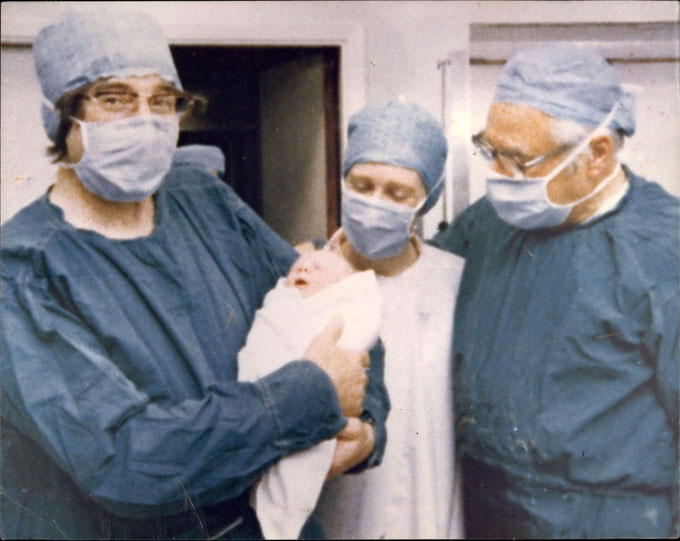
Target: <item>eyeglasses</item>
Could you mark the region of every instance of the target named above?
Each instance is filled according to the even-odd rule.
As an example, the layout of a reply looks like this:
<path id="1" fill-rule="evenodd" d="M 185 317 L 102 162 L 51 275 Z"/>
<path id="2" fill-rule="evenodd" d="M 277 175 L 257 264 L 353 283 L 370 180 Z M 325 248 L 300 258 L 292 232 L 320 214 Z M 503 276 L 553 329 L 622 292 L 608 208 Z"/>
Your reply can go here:
<path id="1" fill-rule="evenodd" d="M 527 161 L 523 161 L 513 155 L 504 153 L 494 148 L 483 136 L 483 131 L 471 137 L 472 141 L 485 159 L 491 162 L 498 159 L 506 169 L 523 174 L 529 169 L 538 165 L 553 156 L 573 146 L 571 144 L 559 146 L 547 153 Z"/>
<path id="2" fill-rule="evenodd" d="M 181 114 L 186 112 L 193 99 L 190 95 L 177 91 L 173 91 L 145 94 L 120 90 L 103 89 L 99 90 L 95 89 L 90 95 L 84 93 L 83 98 L 96 102 L 103 112 L 114 114 L 124 114 L 136 110 L 139 106 L 139 99 L 145 98 L 152 114 L 163 115 Z"/>

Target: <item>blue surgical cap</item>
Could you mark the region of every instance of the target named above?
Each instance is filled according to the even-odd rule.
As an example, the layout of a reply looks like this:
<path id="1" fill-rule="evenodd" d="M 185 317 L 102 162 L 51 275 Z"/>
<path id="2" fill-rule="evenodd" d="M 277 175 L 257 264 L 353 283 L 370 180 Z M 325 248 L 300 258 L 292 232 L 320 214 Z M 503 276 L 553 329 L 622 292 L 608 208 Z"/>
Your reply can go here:
<path id="1" fill-rule="evenodd" d="M 630 136 L 635 132 L 634 96 L 623 90 L 618 71 L 595 51 L 574 45 L 561 44 L 520 51 L 509 59 L 498 78 L 494 101 L 527 105 L 535 108 L 555 118 L 570 120 L 584 125 L 597 126 L 602 122 L 613 107 L 618 103 L 618 108 L 608 127 L 615 130 L 621 130 Z"/>
<path id="2" fill-rule="evenodd" d="M 350 118 L 348 129 L 348 142 L 342 173 L 346 176 L 351 167 L 357 163 L 374 162 L 404 167 L 414 170 L 419 173 L 429 196 L 420 214 L 426 213 L 437 201 L 443 189 L 442 177 L 447 154 L 447 142 L 441 124 L 431 115 L 420 107 L 414 104 L 391 101 L 384 104 L 365 107 Z"/>
<path id="3" fill-rule="evenodd" d="M 159 25 L 149 16 L 127 9 L 98 6 L 94 9 L 81 8 L 64 12 L 59 19 L 41 30 L 33 42 L 33 53 L 37 74 L 46 103 L 42 106 L 43 120 L 48 136 L 54 141 L 59 123 L 59 116 L 51 106 L 65 93 L 104 77 L 157 74 L 181 89 L 181 84 L 174 65 L 168 44 Z"/>
<path id="4" fill-rule="evenodd" d="M 224 175 L 225 171 L 225 158 L 221 149 L 216 146 L 195 144 L 178 147 L 175 152 L 173 159 L 173 166 L 184 165 L 190 165 L 216 171 L 220 175 Z"/>

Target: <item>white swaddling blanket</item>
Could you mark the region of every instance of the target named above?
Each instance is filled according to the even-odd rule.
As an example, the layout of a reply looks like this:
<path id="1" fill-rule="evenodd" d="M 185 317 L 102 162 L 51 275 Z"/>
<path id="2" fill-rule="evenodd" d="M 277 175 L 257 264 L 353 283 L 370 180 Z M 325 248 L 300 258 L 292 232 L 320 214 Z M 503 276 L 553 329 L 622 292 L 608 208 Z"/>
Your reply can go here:
<path id="1" fill-rule="evenodd" d="M 276 286 L 265 296 L 263 307 L 257 311 L 245 345 L 238 357 L 240 381 L 253 381 L 281 367 L 292 360 L 301 359 L 310 343 L 328 324 L 336 314 L 345 319 L 343 332 L 337 344 L 342 348 L 367 351 L 377 342 L 381 316 L 381 297 L 374 271 L 355 273 L 316 293 L 303 298 L 295 288 L 284 286 L 285 278 L 280 278 Z M 255 509 L 265 539 L 294 539 L 298 537 L 305 522 L 314 509 L 332 460 L 336 439 L 321 442 L 311 448 L 283 458 L 265 473 L 251 491 L 251 505 Z"/>

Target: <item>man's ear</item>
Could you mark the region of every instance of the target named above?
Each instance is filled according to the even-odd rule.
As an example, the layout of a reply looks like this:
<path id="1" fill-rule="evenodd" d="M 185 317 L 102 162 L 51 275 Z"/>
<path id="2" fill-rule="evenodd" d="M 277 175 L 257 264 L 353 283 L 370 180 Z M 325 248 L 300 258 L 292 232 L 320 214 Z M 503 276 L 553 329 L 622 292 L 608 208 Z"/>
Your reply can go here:
<path id="1" fill-rule="evenodd" d="M 610 166 L 614 153 L 614 144 L 611 136 L 607 134 L 603 134 L 592 139 L 589 146 L 592 157 L 588 165 L 588 177 L 592 180 L 599 179 Z"/>

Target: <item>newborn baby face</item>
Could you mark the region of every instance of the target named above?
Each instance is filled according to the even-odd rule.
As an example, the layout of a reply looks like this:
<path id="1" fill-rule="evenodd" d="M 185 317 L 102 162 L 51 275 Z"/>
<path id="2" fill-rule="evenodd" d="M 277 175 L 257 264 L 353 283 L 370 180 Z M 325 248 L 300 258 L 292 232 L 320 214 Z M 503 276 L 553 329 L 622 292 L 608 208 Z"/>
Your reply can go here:
<path id="1" fill-rule="evenodd" d="M 300 292 L 301 296 L 305 297 L 317 292 L 331 285 L 352 274 L 353 268 L 340 254 L 326 250 L 308 252 L 302 255 L 291 268 L 285 282 L 285 287 L 295 287 Z"/>

